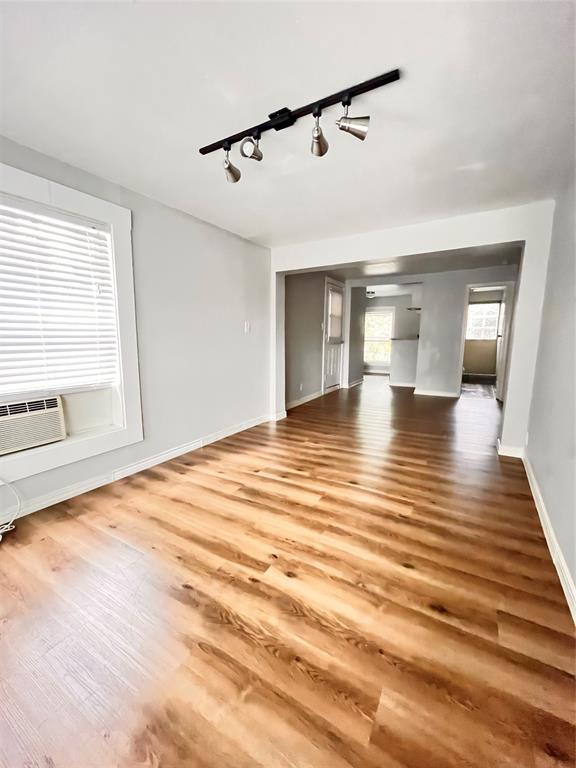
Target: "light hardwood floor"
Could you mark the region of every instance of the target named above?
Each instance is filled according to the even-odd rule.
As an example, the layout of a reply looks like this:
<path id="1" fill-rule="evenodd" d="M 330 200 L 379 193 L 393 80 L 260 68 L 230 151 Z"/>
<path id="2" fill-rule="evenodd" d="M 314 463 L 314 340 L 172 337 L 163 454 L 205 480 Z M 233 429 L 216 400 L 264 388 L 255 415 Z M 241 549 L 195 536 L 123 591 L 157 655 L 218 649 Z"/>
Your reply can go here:
<path id="1" fill-rule="evenodd" d="M 286 421 L 261 426 L 24 519 L 0 547 L 0 765 L 15 768 L 463 768 L 574 766 L 574 628 L 544 540 L 521 462 L 497 457 L 494 447 L 500 414 L 494 399 L 470 396 L 453 401 L 390 391 L 385 380 L 376 376 L 357 389 L 337 392 L 291 411 Z"/>

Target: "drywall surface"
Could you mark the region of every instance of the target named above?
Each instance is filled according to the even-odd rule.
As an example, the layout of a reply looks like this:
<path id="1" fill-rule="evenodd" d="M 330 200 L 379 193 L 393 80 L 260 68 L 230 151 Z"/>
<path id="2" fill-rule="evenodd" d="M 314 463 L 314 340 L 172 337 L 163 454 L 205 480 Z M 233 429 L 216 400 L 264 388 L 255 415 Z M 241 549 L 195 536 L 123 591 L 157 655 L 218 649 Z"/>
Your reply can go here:
<path id="1" fill-rule="evenodd" d="M 467 339 L 465 342 L 463 367 L 464 373 L 471 374 L 495 375 L 496 371 L 496 362 L 497 344 L 496 340 L 486 339 Z"/>
<path id="2" fill-rule="evenodd" d="M 576 583 L 576 415 L 575 411 L 576 397 L 575 384 L 576 374 L 575 259 L 576 261 L 574 179 L 572 178 L 563 195 L 557 202 L 546 285 L 546 292 L 533 395 L 531 406 L 526 454 L 540 489 L 549 519 L 571 575 Z"/>
<path id="3" fill-rule="evenodd" d="M 482 303 L 493 302 L 497 303 L 502 301 L 503 298 L 504 290 L 493 290 L 495 291 L 470 292 L 469 303 Z"/>
<path id="4" fill-rule="evenodd" d="M 323 330 L 324 308 L 325 274 L 318 272 L 309 274 L 287 275 L 285 281 L 285 396 L 288 405 L 309 396 L 317 394 L 321 391 L 322 381 Z"/>
<path id="5" fill-rule="evenodd" d="M 364 366 L 364 322 L 366 306 L 367 302 L 364 288 L 352 288 L 350 302 L 350 320 L 349 343 L 348 378 L 349 384 L 355 384 L 363 378 Z"/>
<path id="6" fill-rule="evenodd" d="M 418 340 L 408 339 L 397 339 L 392 341 L 390 372 L 389 384 L 393 386 L 414 386 L 416 378 L 418 347 Z"/>
<path id="7" fill-rule="evenodd" d="M 271 348 L 269 354 L 274 368 L 269 377 L 270 393 L 270 411 L 273 419 L 278 420 L 286 417 L 285 376 L 277 377 L 273 374 L 278 370 L 285 371 L 285 274 L 273 273 L 271 277 L 271 290 L 270 297 L 271 305 L 270 320 L 271 324 L 270 335 Z"/>
<path id="8" fill-rule="evenodd" d="M 272 248 L 272 267 L 274 271 L 302 270 L 368 261 L 380 262 L 399 259 L 404 256 L 501 243 L 529 240 L 540 243 L 542 235 L 549 237 L 554 207 L 552 199 L 529 204 L 436 220 L 405 226 L 366 232 L 356 235 L 312 241 Z"/>
<path id="9" fill-rule="evenodd" d="M 18 483 L 27 505 L 39 497 L 50 497 L 60 489 L 88 484 L 91 478 L 107 475 L 119 468 L 186 445 L 201 438 L 269 415 L 270 251 L 199 220 L 4 139 L 0 139 L 0 157 L 5 163 L 132 209 L 133 215 L 133 255 L 142 403 L 145 440 L 139 443 L 31 477 Z M 250 324 L 249 333 L 245 333 L 245 320 Z"/>
<path id="10" fill-rule="evenodd" d="M 516 265 L 430 274 L 424 279 L 424 283 L 416 380 L 416 392 L 441 394 L 459 396 L 462 374 L 462 360 L 464 333 L 464 321 L 468 300 L 468 285 L 496 282 L 505 282 L 515 280 L 517 271 Z"/>

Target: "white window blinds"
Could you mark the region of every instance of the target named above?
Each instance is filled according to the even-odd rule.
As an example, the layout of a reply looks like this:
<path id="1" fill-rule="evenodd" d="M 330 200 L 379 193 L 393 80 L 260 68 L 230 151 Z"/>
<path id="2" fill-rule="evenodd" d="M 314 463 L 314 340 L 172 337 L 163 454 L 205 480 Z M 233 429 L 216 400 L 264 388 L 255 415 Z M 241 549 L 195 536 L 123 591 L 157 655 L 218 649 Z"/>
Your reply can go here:
<path id="1" fill-rule="evenodd" d="M 118 380 L 118 343 L 116 303 L 110 232 L 103 226 L 30 207 L 25 203 L 13 205 L 0 198 L 0 397 L 21 396 L 34 393 L 67 391 L 115 384 Z"/>

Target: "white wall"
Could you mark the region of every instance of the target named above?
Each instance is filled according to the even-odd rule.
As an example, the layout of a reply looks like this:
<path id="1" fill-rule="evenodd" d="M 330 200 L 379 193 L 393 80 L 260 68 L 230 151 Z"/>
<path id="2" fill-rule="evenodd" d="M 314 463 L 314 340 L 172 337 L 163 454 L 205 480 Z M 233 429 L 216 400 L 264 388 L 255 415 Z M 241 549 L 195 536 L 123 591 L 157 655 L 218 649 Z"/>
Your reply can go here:
<path id="1" fill-rule="evenodd" d="M 188 445 L 216 433 L 235 428 L 269 416 L 270 324 L 270 252 L 265 249 L 175 210 L 1 138 L 0 153 L 3 162 L 132 209 L 133 213 L 133 252 L 142 403 L 145 441 L 31 477 L 18 483 L 28 507 L 57 497 L 65 488 L 88 486 L 92 478 L 104 478 L 120 468 Z M 244 334 L 244 321 L 249 320 L 252 332 Z"/>
<path id="2" fill-rule="evenodd" d="M 270 372 L 269 379 L 269 398 L 271 417 L 275 420 L 280 420 L 286 417 L 285 373 L 285 275 L 277 273 L 271 277 L 271 287 L 270 298 L 271 304 L 270 321 L 271 325 L 270 330 L 270 358 L 272 365 L 272 371 L 282 370 L 282 377 L 277 380 Z"/>
<path id="3" fill-rule="evenodd" d="M 478 303 L 494 302 L 496 303 L 502 301 L 504 293 L 504 289 L 499 290 L 476 292 L 470 292 L 468 302 L 469 300 L 469 304 Z"/>
<path id="4" fill-rule="evenodd" d="M 576 580 L 576 393 L 575 387 L 576 369 L 576 315 L 575 265 L 576 257 L 575 228 L 575 200 L 574 177 L 557 202 L 554 220 L 550 259 L 546 283 L 546 296 L 538 354 L 526 450 L 528 467 L 537 483 L 543 504 L 566 567 L 571 577 L 573 591 Z M 553 556 L 560 555 L 551 544 Z M 576 592 L 572 591 L 573 609 Z M 563 564 L 557 560 L 560 570 Z"/>
<path id="5" fill-rule="evenodd" d="M 348 356 L 348 384 L 353 385 L 362 380 L 364 372 L 364 324 L 365 312 L 367 304 L 365 288 L 351 288 L 350 301 L 349 320 L 350 322 L 348 340 L 349 347 Z"/>
<path id="6" fill-rule="evenodd" d="M 284 246 L 272 249 L 272 266 L 274 273 L 367 261 L 379 262 L 390 260 L 401 262 L 402 256 L 509 242 L 524 242 L 523 262 L 517 290 L 516 312 L 509 366 L 508 395 L 504 411 L 500 452 L 512 455 L 522 455 L 525 445 L 544 295 L 545 279 L 549 254 L 554 202 L 550 200 L 508 208 L 488 211 L 351 236 Z M 284 377 L 284 371 L 279 368 L 274 373 L 274 388 Z"/>
<path id="7" fill-rule="evenodd" d="M 416 393 L 434 393 L 458 396 L 460 392 L 462 373 L 462 363 L 464 332 L 464 322 L 468 301 L 468 284 L 508 282 L 515 279 L 517 271 L 516 266 L 503 266 L 469 270 L 461 270 L 427 275 L 424 280 L 416 381 Z"/>

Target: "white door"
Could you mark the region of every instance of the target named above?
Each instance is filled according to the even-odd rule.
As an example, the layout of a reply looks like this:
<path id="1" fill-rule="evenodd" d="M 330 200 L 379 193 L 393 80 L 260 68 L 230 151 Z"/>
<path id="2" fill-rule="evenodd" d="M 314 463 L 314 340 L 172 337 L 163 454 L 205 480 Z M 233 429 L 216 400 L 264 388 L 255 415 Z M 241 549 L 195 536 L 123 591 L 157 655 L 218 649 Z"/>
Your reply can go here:
<path id="1" fill-rule="evenodd" d="M 343 337 L 343 285 L 327 278 L 325 290 L 324 331 L 323 374 L 323 391 L 340 386 L 341 380 Z"/>

